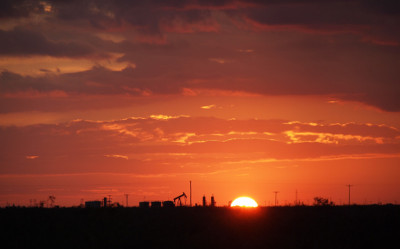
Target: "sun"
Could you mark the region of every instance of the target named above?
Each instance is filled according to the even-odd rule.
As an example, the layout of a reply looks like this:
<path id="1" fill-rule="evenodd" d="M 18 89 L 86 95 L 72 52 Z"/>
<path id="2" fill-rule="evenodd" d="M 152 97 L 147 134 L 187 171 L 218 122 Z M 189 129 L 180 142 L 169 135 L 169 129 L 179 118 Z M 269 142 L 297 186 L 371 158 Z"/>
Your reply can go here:
<path id="1" fill-rule="evenodd" d="M 258 207 L 258 205 L 256 201 L 249 197 L 238 197 L 231 203 L 231 207 Z"/>

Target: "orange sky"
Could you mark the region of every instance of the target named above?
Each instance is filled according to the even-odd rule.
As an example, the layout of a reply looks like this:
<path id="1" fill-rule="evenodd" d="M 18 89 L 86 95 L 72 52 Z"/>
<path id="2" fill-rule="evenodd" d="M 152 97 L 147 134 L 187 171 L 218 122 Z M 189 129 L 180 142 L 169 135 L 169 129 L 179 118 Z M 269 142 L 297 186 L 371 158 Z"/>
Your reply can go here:
<path id="1" fill-rule="evenodd" d="M 56 204 L 66 206 L 79 205 L 82 200 L 96 200 L 109 195 L 116 201 L 125 204 L 124 194 L 129 194 L 129 205 L 138 205 L 138 201 L 167 200 L 189 190 L 189 180 L 193 183 L 193 203 L 201 203 L 202 195 L 213 196 L 221 207 L 240 195 L 252 196 L 260 205 L 273 205 L 275 190 L 280 204 L 291 204 L 297 199 L 311 205 L 314 196 L 322 196 L 340 204 L 348 202 L 348 184 L 352 184 L 352 201 L 356 203 L 396 203 L 400 201 L 400 138 L 399 37 L 396 29 L 400 23 L 397 5 L 390 2 L 364 1 L 279 2 L 226 1 L 216 4 L 209 1 L 187 1 L 183 3 L 172 1 L 92 1 L 63 3 L 58 1 L 20 1 L 4 3 L 0 16 L 0 207 L 8 204 L 29 205 L 32 200 L 45 200 L 50 195 L 56 195 Z"/>

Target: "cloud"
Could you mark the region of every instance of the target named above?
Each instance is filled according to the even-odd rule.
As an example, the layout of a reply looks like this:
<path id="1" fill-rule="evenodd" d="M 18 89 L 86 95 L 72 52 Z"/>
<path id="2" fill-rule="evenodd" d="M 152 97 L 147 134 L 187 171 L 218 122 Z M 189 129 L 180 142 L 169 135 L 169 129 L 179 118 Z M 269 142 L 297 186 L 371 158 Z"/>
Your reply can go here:
<path id="1" fill-rule="evenodd" d="M 384 143 L 382 137 L 376 137 L 353 135 L 336 134 L 328 133 L 305 132 L 286 131 L 285 133 L 292 141 L 288 143 L 319 143 L 332 144 L 347 143 L 348 141 L 365 142 L 369 141 L 373 143 L 380 144 Z"/>
<path id="2" fill-rule="evenodd" d="M 294 121 L 286 123 L 292 127 L 294 127 L 297 132 L 303 132 L 326 133 L 338 134 L 349 135 L 355 135 L 367 137 L 373 136 L 374 137 L 382 137 L 387 138 L 392 137 L 396 137 L 400 131 L 395 127 L 382 124 L 372 124 L 368 123 L 364 124 L 350 123 L 338 123 L 334 124 L 314 123 L 307 123 Z"/>
<path id="3" fill-rule="evenodd" d="M 214 104 L 210 104 L 212 105 L 207 105 L 199 107 L 202 109 L 208 110 L 211 109 L 216 108 L 216 105 Z"/>
<path id="4" fill-rule="evenodd" d="M 17 18 L 26 17 L 33 13 L 39 13 L 44 11 L 43 5 L 41 1 L 36 1 L 16 0 L 5 0 L 0 2 L 0 19 L 13 18 Z"/>
<path id="5" fill-rule="evenodd" d="M 282 160 L 306 159 L 326 157 L 332 158 L 355 155 L 363 156 L 371 154 L 388 155 L 398 154 L 400 147 L 400 131 L 396 128 L 382 125 L 362 124 L 322 124 L 310 125 L 303 123 L 272 120 L 228 120 L 213 118 L 203 118 L 183 117 L 159 119 L 141 117 L 109 121 L 92 121 L 78 120 L 66 123 L 42 125 L 0 127 L 0 138 L 3 142 L 0 146 L 0 159 L 4 162 L 0 168 L 0 173 L 7 174 L 22 172 L 27 173 L 48 173 L 107 172 L 133 173 L 179 171 L 181 165 L 204 165 L 267 158 Z M 107 159 L 127 159 L 125 160 L 116 160 L 111 167 Z M 40 155 L 40 160 L 25 160 L 39 158 L 35 155 Z M 169 164 L 168 168 L 162 167 Z"/>
<path id="6" fill-rule="evenodd" d="M 106 157 L 110 158 L 123 159 L 128 160 L 129 159 L 128 156 L 121 155 L 115 154 L 111 155 L 103 155 Z"/>
<path id="7" fill-rule="evenodd" d="M 171 116 L 169 115 L 157 114 L 159 115 L 150 115 L 150 118 L 157 120 L 167 120 L 171 119 L 186 118 L 190 116 L 185 115 Z"/>
<path id="8" fill-rule="evenodd" d="M 27 158 L 25 159 L 36 159 L 40 157 L 36 155 L 30 155 L 25 157 Z"/>
<path id="9" fill-rule="evenodd" d="M 220 58 L 210 58 L 209 60 L 213 62 L 215 62 L 219 64 L 224 64 L 232 62 L 232 61 Z"/>
<path id="10" fill-rule="evenodd" d="M 139 89 L 144 88 L 142 84 L 135 80 L 135 75 L 133 72 L 134 68 L 128 67 L 120 71 L 115 71 L 99 66 L 86 71 L 73 73 L 69 73 L 57 75 L 47 75 L 35 77 L 29 76 L 24 76 L 14 73 L 5 71 L 0 74 L 0 88 L 3 93 L 10 92 L 8 93 L 22 92 L 31 90 L 41 92 L 56 91 L 56 90 L 68 93 L 83 94 L 113 94 L 130 93 L 133 95 L 140 95 L 144 92 Z M 118 80 L 117 83 L 113 81 Z"/>
<path id="11" fill-rule="evenodd" d="M 327 156 L 315 158 L 311 158 L 291 159 L 285 159 L 267 158 L 263 158 L 252 160 L 235 161 L 231 162 L 226 162 L 226 164 L 264 164 L 268 163 L 287 162 L 318 162 L 327 161 L 346 160 L 351 159 L 355 160 L 360 159 L 366 159 L 389 158 L 400 158 L 400 154 L 390 154 L 392 155 L 384 154 L 347 154 L 345 155 Z"/>
<path id="12" fill-rule="evenodd" d="M 0 55 L 7 56 L 24 56 L 45 55 L 57 57 L 75 57 L 96 56 L 105 57 L 108 55 L 98 51 L 88 43 L 80 41 L 52 41 L 48 39 L 41 33 L 24 29 L 19 28 L 8 31 L 0 30 Z M 29 44 L 26 42 L 29 41 Z"/>
<path id="13" fill-rule="evenodd" d="M 395 31 L 399 25 L 398 4 L 391 1 L 260 1 L 160 1 L 93 1 L 86 2 L 40 1 L 6 1 L 3 6 L 12 13 L 3 17 L 13 28 L 0 29 L 0 55 L 4 57 L 39 56 L 82 58 L 91 58 L 95 67 L 75 73 L 53 73 L 58 75 L 24 76 L 15 66 L 11 71 L 3 62 L 1 70 L 0 87 L 2 94 L 25 92 L 45 92 L 60 91 L 70 95 L 125 95 L 138 96 L 190 94 L 203 90 L 230 91 L 267 95 L 328 95 L 341 100 L 359 101 L 386 111 L 400 112 L 399 91 L 399 34 Z M 110 53 L 120 53 L 118 61 L 135 66 L 110 70 L 101 60 L 112 57 Z M 30 18 L 39 20 L 29 26 L 17 25 L 20 18 Z M 103 38 L 105 34 L 119 36 L 118 43 Z"/>
<path id="14" fill-rule="evenodd" d="M 382 1 L 375 0 L 371 1 L 354 0 L 350 1 L 329 0 L 325 1 L 246 1 L 240 0 L 212 1 L 202 0 L 178 1 L 132 1 L 122 0 L 105 2 L 97 0 L 87 2 L 71 1 L 67 2 L 59 1 L 4 1 L 1 16 L 5 18 L 19 18 L 42 14 L 53 13 L 46 18 L 54 22 L 77 24 L 86 28 L 109 30 L 132 28 L 142 34 L 159 34 L 165 32 L 193 32 L 216 31 L 219 24 L 212 14 L 220 13 L 230 16 L 236 20 L 251 20 L 255 24 L 285 27 L 292 27 L 299 30 L 303 28 L 316 31 L 325 29 L 342 30 L 350 30 L 345 26 L 354 26 L 358 29 L 368 26 L 376 30 L 382 29 L 386 25 L 393 25 L 393 21 L 399 21 L 396 15 L 400 10 L 399 4 L 392 0 Z"/>
<path id="15" fill-rule="evenodd" d="M 245 53 L 252 53 L 255 51 L 251 49 L 238 49 L 238 52 Z"/>
<path id="16" fill-rule="evenodd" d="M 191 50 L 185 47 L 168 47 L 156 49 L 146 48 L 142 49 L 136 48 L 125 55 L 123 60 L 136 65 L 136 68 L 128 67 L 122 70 L 111 70 L 101 66 L 97 66 L 85 71 L 74 73 L 61 73 L 57 75 L 23 76 L 13 72 L 3 71 L 0 76 L 0 87 L 3 94 L 30 91 L 46 92 L 55 91 L 61 91 L 70 94 L 110 95 L 123 94 L 138 96 L 157 94 L 181 94 L 185 89 L 200 90 L 205 89 L 226 91 L 226 90 L 268 95 L 331 95 L 343 100 L 356 100 L 389 111 L 400 111 L 400 103 L 397 98 L 400 88 L 396 81 L 398 74 L 398 63 L 395 55 L 398 48 L 379 48 L 366 45 L 357 47 L 355 43 L 350 42 L 342 45 L 350 48 L 343 50 L 341 45 L 328 45 L 322 41 L 317 40 L 315 45 L 311 47 L 301 44 L 301 50 L 296 49 L 288 44 L 280 44 L 277 48 L 291 51 L 285 59 L 279 58 L 279 53 L 267 55 L 260 52 L 253 56 L 251 60 L 245 58 L 247 53 L 236 53 L 237 58 L 232 58 L 238 63 L 227 63 L 222 67 L 215 67 L 212 62 L 204 63 L 209 58 L 206 53 L 215 53 L 207 48 L 200 48 L 204 55 L 199 53 L 189 54 Z M 266 68 L 260 68 L 259 63 L 267 58 Z M 289 63 L 290 60 L 297 61 L 299 57 L 304 59 L 302 63 Z M 374 56 L 376 61 L 360 59 L 369 56 Z M 192 68 L 198 69 L 193 72 Z"/>

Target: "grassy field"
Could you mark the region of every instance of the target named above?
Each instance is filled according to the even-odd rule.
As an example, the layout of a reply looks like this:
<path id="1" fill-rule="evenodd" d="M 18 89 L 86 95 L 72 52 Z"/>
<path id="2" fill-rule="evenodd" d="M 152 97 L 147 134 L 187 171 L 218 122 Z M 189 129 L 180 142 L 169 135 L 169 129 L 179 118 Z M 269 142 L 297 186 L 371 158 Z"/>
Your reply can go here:
<path id="1" fill-rule="evenodd" d="M 211 208 L 169 208 L 151 209 L 129 208 L 107 208 L 91 209 L 69 208 L 10 208 L 0 209 L 1 232 L 3 248 L 400 248 L 400 206 L 388 205 L 381 206 L 377 206 L 289 207 L 271 207 L 251 209 Z"/>

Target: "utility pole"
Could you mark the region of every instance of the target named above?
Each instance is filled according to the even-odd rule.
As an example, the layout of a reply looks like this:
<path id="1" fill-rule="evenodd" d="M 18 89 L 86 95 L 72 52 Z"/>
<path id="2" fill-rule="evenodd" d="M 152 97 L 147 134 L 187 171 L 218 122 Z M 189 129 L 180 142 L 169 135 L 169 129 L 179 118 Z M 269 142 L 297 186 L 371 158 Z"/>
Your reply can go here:
<path id="1" fill-rule="evenodd" d="M 298 204 L 297 198 L 298 196 L 297 188 L 296 190 L 296 195 L 295 202 L 295 206 L 299 205 Z"/>
<path id="2" fill-rule="evenodd" d="M 277 195 L 279 192 L 278 191 L 274 191 L 275 195 L 275 206 L 277 206 Z"/>
<path id="3" fill-rule="evenodd" d="M 190 183 L 190 207 L 192 207 L 192 189 L 191 180 Z"/>
<path id="4" fill-rule="evenodd" d="M 126 207 L 128 207 L 128 196 L 130 195 L 126 194 L 125 193 L 126 203 Z"/>
<path id="5" fill-rule="evenodd" d="M 350 207 L 351 203 L 351 187 L 354 185 L 349 185 L 351 184 L 347 185 L 349 189 L 348 192 L 348 204 Z"/>

